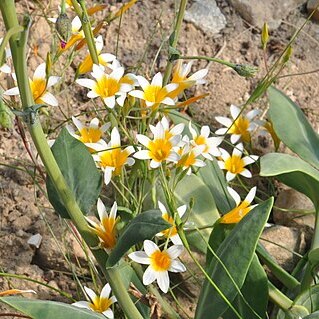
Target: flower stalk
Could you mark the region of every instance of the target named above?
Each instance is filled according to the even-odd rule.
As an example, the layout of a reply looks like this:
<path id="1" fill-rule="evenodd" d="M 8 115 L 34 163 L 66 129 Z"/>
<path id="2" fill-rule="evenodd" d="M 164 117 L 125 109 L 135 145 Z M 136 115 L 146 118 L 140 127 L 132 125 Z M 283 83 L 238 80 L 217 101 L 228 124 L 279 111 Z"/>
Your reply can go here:
<path id="1" fill-rule="evenodd" d="M 17 77 L 17 81 L 20 93 L 21 100 L 24 111 L 29 117 L 25 116 L 28 128 L 39 155 L 55 187 L 73 222 L 86 243 L 90 247 L 96 247 L 98 244 L 98 239 L 90 230 L 82 212 L 81 211 L 57 164 L 45 137 L 42 127 L 37 115 L 32 110 L 34 103 L 27 72 L 26 57 L 26 47 L 30 22 L 30 18 L 25 17 L 23 23 L 24 30 L 20 33 L 16 33 L 11 36 L 10 45 L 14 65 Z M 143 319 L 143 318 L 132 301 L 122 281 L 121 276 L 117 269 L 105 269 L 105 264 L 107 256 L 104 250 L 91 250 L 101 268 L 120 304 L 127 317 L 131 319 Z M 14 0 L 4 0 L 0 2 L 0 9 L 7 30 L 19 27 Z"/>
<path id="2" fill-rule="evenodd" d="M 177 45 L 177 43 L 179 36 L 183 19 L 184 17 L 185 12 L 187 3 L 187 0 L 181 0 L 178 13 L 174 30 L 169 40 L 169 44 L 171 49 L 175 50 Z M 172 71 L 173 65 L 172 61 L 169 60 L 167 64 L 165 72 L 163 81 L 163 85 L 167 84 Z"/>

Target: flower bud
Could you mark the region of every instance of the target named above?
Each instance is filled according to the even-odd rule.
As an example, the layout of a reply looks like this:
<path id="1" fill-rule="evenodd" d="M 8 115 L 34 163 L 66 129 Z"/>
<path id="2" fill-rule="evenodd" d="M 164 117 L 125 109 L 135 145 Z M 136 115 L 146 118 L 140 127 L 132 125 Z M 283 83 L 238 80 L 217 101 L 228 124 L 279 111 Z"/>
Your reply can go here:
<path id="1" fill-rule="evenodd" d="M 236 64 L 233 68 L 237 73 L 238 74 L 246 78 L 254 77 L 258 71 L 258 68 L 254 66 L 242 64 Z"/>
<path id="2" fill-rule="evenodd" d="M 63 42 L 64 43 L 68 42 L 72 32 L 72 26 L 71 22 L 66 13 L 61 13 L 58 17 L 55 24 L 57 33 L 61 41 L 61 47 Z"/>
<path id="3" fill-rule="evenodd" d="M 261 40 L 262 49 L 265 50 L 268 42 L 269 40 L 268 26 L 266 22 L 265 22 L 262 29 Z"/>

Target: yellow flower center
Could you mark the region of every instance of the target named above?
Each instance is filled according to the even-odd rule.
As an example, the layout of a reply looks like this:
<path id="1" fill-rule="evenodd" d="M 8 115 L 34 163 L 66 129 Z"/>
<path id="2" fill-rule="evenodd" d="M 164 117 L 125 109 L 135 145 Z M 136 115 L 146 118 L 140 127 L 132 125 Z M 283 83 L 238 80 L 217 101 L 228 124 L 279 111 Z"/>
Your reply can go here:
<path id="1" fill-rule="evenodd" d="M 241 157 L 236 155 L 234 155 L 230 157 L 225 161 L 225 169 L 230 172 L 234 174 L 238 174 L 242 172 L 244 169 L 245 164 Z"/>
<path id="2" fill-rule="evenodd" d="M 189 153 L 185 155 L 178 161 L 177 166 L 182 167 L 190 167 L 195 164 L 196 158 L 194 153 L 192 152 Z"/>
<path id="3" fill-rule="evenodd" d="M 123 150 L 119 147 L 111 150 L 110 150 L 100 153 L 100 158 L 101 162 L 100 163 L 101 167 L 105 168 L 106 167 L 113 167 L 116 169 L 113 171 L 113 175 L 116 176 L 120 175 L 122 167 L 124 166 L 126 162 L 129 155 L 127 151 Z"/>
<path id="4" fill-rule="evenodd" d="M 250 142 L 250 132 L 248 131 L 249 125 L 250 123 L 248 119 L 242 116 L 239 116 L 237 120 L 233 123 L 228 132 L 231 134 L 234 134 L 241 135 L 241 139 L 245 142 Z"/>
<path id="5" fill-rule="evenodd" d="M 130 76 L 126 75 L 124 76 L 120 79 L 120 83 L 128 84 L 133 85 L 134 85 L 134 81 Z"/>
<path id="6" fill-rule="evenodd" d="M 144 97 L 146 101 L 157 103 L 161 103 L 163 100 L 167 95 L 167 91 L 164 87 L 163 89 L 161 86 L 148 85 L 150 86 L 147 86 L 144 92 Z"/>
<path id="7" fill-rule="evenodd" d="M 168 157 L 170 153 L 172 148 L 172 144 L 166 139 L 157 139 L 155 140 L 150 142 L 148 146 L 150 155 L 150 157 L 154 160 L 158 162 L 162 162 L 163 161 Z"/>
<path id="8" fill-rule="evenodd" d="M 46 91 L 46 80 L 41 78 L 39 78 L 30 81 L 30 85 L 33 96 L 35 103 L 42 103 L 41 98 L 44 94 Z"/>
<path id="9" fill-rule="evenodd" d="M 120 85 L 115 79 L 105 76 L 102 77 L 102 78 L 97 81 L 95 86 L 93 89 L 100 97 L 105 98 L 113 96 L 118 92 L 119 92 L 120 86 Z"/>
<path id="10" fill-rule="evenodd" d="M 238 223 L 244 216 L 248 214 L 251 209 L 251 207 L 249 207 L 250 203 L 244 200 L 240 205 L 236 207 L 228 213 L 226 214 L 222 217 L 220 222 L 225 224 L 229 224 Z"/>
<path id="11" fill-rule="evenodd" d="M 162 217 L 164 220 L 173 225 L 173 226 L 161 232 L 163 233 L 163 234 L 166 238 L 171 237 L 177 234 L 177 230 L 175 226 L 174 225 L 174 219 L 166 213 L 167 214 L 163 214 Z"/>
<path id="12" fill-rule="evenodd" d="M 171 264 L 171 259 L 167 252 L 166 251 L 160 252 L 162 251 L 154 251 L 150 257 L 151 263 L 150 263 L 153 270 L 158 271 L 166 271 L 170 268 Z"/>
<path id="13" fill-rule="evenodd" d="M 98 296 L 91 301 L 93 302 L 89 304 L 89 305 L 92 310 L 96 312 L 101 313 L 105 311 L 110 307 L 112 303 L 111 299 L 105 298 Z"/>
<path id="14" fill-rule="evenodd" d="M 102 133 L 100 129 L 92 128 L 82 128 L 79 132 L 81 136 L 80 137 L 80 141 L 84 143 L 94 143 L 98 142 L 101 138 Z"/>
<path id="15" fill-rule="evenodd" d="M 206 142 L 206 138 L 204 136 L 200 135 L 198 136 L 197 136 L 194 140 L 197 145 L 204 145 L 206 146 L 204 150 L 202 151 L 205 153 L 207 152 L 209 147 L 208 146 Z"/>
<path id="16" fill-rule="evenodd" d="M 116 230 L 115 226 L 116 226 L 117 219 L 108 217 L 105 217 L 101 222 L 101 223 L 103 227 L 100 227 L 94 228 L 94 231 L 101 240 L 102 243 L 101 243 L 104 248 L 109 249 L 113 249 L 115 246 L 117 241 L 116 236 Z"/>

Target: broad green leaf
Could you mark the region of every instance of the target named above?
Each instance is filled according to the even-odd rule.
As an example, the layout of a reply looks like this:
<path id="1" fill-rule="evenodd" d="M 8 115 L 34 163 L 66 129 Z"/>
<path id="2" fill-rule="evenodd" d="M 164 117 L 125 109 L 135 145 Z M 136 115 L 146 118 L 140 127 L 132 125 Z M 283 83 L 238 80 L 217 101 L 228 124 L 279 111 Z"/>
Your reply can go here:
<path id="1" fill-rule="evenodd" d="M 117 243 L 115 247 L 110 254 L 107 261 L 107 267 L 113 267 L 130 248 L 136 244 L 140 243 L 147 239 L 151 239 L 158 233 L 162 231 L 171 227 L 171 224 L 170 224 L 162 218 L 162 213 L 158 210 L 150 210 L 139 215 L 132 220 L 127 226 L 119 238 Z"/>
<path id="2" fill-rule="evenodd" d="M 319 195 L 318 191 L 319 187 L 319 171 L 314 168 L 302 159 L 286 154 L 275 153 L 271 153 L 262 157 L 260 163 L 261 167 L 260 176 L 274 176 L 287 185 L 304 194 L 310 198 L 314 204 L 315 207 L 318 207 L 319 203 Z"/>
<path id="3" fill-rule="evenodd" d="M 268 301 L 268 281 L 267 276 L 256 255 L 255 255 L 252 262 L 250 266 L 244 283 L 241 289 L 241 292 L 246 301 L 238 294 L 233 303 L 233 304 L 240 314 L 244 319 L 257 319 L 258 317 L 265 318 L 266 316 Z M 223 315 L 223 319 L 231 319 L 235 318 L 235 315 L 231 309 L 228 309 Z"/>
<path id="4" fill-rule="evenodd" d="M 230 195 L 227 189 L 227 184 L 225 179 L 224 174 L 218 165 L 215 159 L 212 161 L 206 161 L 206 166 L 199 170 L 199 175 L 207 186 L 208 186 L 215 200 L 218 209 L 220 213 L 225 214 L 227 213 L 236 206 L 234 199 Z"/>
<path id="5" fill-rule="evenodd" d="M 253 259 L 258 240 L 265 225 L 268 219 L 269 214 L 273 204 L 273 198 L 270 199 L 258 205 L 237 224 L 226 239 L 222 243 L 219 247 L 216 253 L 220 260 L 214 257 L 207 270 L 211 279 L 217 286 L 221 293 L 214 288 L 208 280 L 205 280 L 198 300 L 198 304 L 196 310 L 195 319 L 218 319 L 227 310 L 228 306 L 225 300 L 226 298 L 230 304 L 234 300 L 238 293 L 238 289 L 234 285 L 235 282 L 239 290 L 244 283 L 248 270 Z M 232 280 L 229 276 L 228 273 L 232 275 Z M 224 298 L 220 295 L 223 294 Z"/>
<path id="6" fill-rule="evenodd" d="M 179 183 L 175 191 L 176 197 L 180 205 L 187 204 L 193 199 L 194 203 L 188 222 L 193 223 L 199 228 L 206 228 L 201 230 L 201 234 L 208 241 L 211 230 L 210 226 L 214 224 L 216 220 L 220 217 L 216 207 L 214 199 L 208 187 L 201 178 L 193 174 L 189 176 L 186 175 Z M 191 232 L 187 232 L 187 237 L 190 244 L 202 252 L 206 253 L 207 246 L 205 242 L 197 231 L 193 231 Z"/>
<path id="7" fill-rule="evenodd" d="M 308 254 L 308 259 L 310 264 L 313 268 L 318 266 L 319 264 L 319 248 L 315 248 L 317 249 L 310 250 Z"/>
<path id="8" fill-rule="evenodd" d="M 269 111 L 270 118 L 273 124 L 276 133 L 281 140 L 294 152 L 307 162 L 316 167 L 319 168 L 319 138 L 318 136 L 299 107 L 289 98 L 280 91 L 273 87 L 268 88 L 270 106 Z"/>
<path id="9" fill-rule="evenodd" d="M 79 206 L 82 212 L 86 214 L 91 210 L 92 205 L 96 203 L 98 197 L 102 186 L 102 177 L 97 168 L 91 155 L 84 144 L 71 136 L 65 128 L 64 128 L 59 135 L 52 148 L 53 154 L 68 185 L 72 191 Z M 68 213 L 55 188 L 49 176 L 46 183 L 48 195 L 50 202 L 58 214 L 65 218 L 70 218 Z"/>
<path id="10" fill-rule="evenodd" d="M 2 297 L 0 301 L 5 303 L 10 306 L 24 314 L 34 319 L 64 319 L 68 318 L 85 319 L 101 319 L 106 318 L 102 315 L 89 310 L 83 309 L 69 305 L 64 303 L 51 301 L 45 301 L 33 299 L 29 299 L 20 297 Z"/>

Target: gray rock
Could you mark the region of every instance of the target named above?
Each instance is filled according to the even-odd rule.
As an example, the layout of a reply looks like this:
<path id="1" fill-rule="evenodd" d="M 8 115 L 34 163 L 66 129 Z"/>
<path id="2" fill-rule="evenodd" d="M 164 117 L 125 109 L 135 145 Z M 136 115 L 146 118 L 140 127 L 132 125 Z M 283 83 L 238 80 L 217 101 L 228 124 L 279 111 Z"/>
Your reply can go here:
<path id="1" fill-rule="evenodd" d="M 307 10 L 309 14 L 313 12 L 318 6 L 319 4 L 319 0 L 308 0 L 307 5 Z M 317 9 L 313 15 L 312 18 L 314 20 L 319 21 L 319 9 Z"/>
<path id="2" fill-rule="evenodd" d="M 212 35 L 218 34 L 226 25 L 226 19 L 225 17 L 217 6 L 215 0 L 196 0 L 192 5 L 185 13 L 185 20 L 192 23 L 206 33 Z"/>
<path id="3" fill-rule="evenodd" d="M 277 262 L 283 268 L 288 271 L 292 271 L 300 258 L 291 252 L 295 252 L 301 254 L 305 253 L 306 248 L 306 244 L 304 232 L 298 229 L 290 228 L 282 226 L 276 225 L 265 229 L 261 237 L 261 243 Z"/>
<path id="4" fill-rule="evenodd" d="M 281 24 L 281 20 L 285 18 L 289 13 L 297 7 L 305 2 L 304 0 L 287 0 L 283 1 L 273 0 L 268 0 L 264 1 L 258 0 L 229 0 L 230 3 L 247 22 L 260 28 L 261 28 L 266 21 L 271 29 L 276 29 Z"/>
<path id="5" fill-rule="evenodd" d="M 289 211 L 284 211 L 274 208 L 273 213 L 273 218 L 275 223 L 281 225 L 299 228 L 314 229 L 315 219 L 315 214 L 305 214 L 293 212 L 288 210 L 314 210 L 313 204 L 308 197 L 292 189 L 285 189 L 280 192 L 277 198 L 275 203 L 275 207 L 283 208 Z"/>

